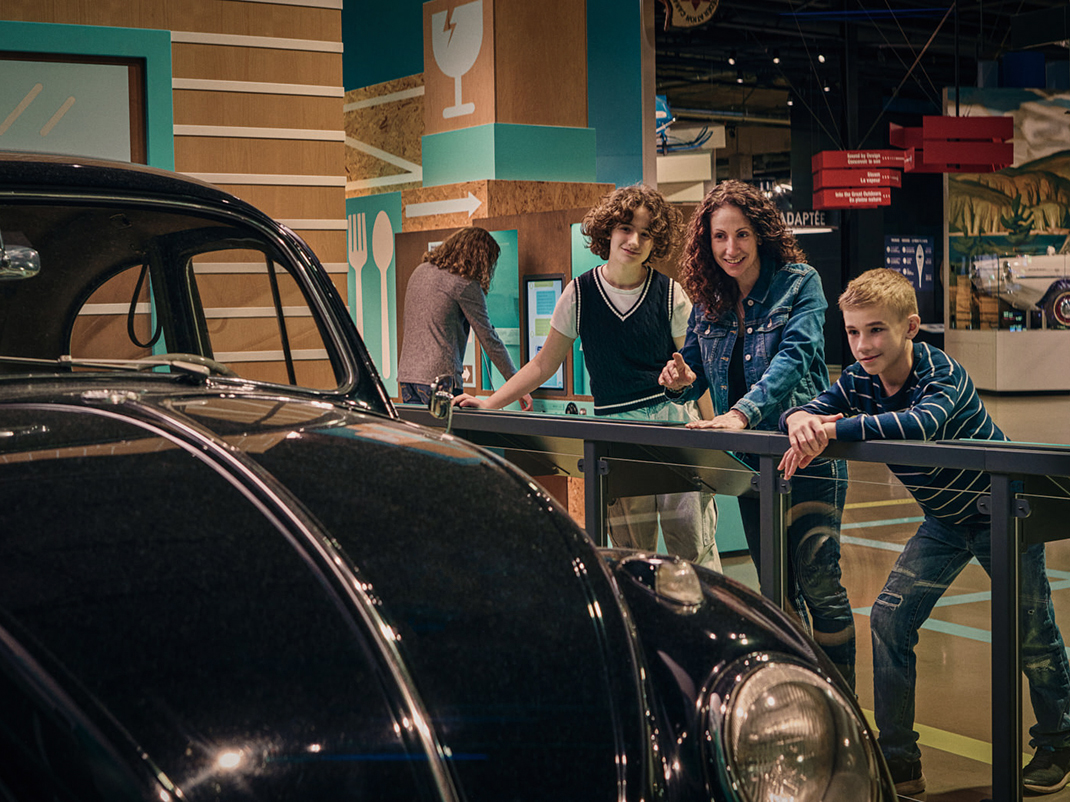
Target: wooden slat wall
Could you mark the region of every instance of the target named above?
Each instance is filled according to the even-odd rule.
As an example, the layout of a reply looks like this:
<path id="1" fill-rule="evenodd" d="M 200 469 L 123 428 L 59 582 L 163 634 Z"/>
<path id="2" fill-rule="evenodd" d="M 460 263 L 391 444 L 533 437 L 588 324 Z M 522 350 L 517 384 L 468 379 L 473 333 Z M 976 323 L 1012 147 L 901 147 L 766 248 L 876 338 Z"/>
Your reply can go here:
<path id="1" fill-rule="evenodd" d="M 176 171 L 208 179 L 259 207 L 297 231 L 319 255 L 346 296 L 345 189 L 341 0 L 182 0 L 178 3 L 152 0 L 2 0 L 5 20 L 170 30 L 172 34 L 172 73 Z"/>

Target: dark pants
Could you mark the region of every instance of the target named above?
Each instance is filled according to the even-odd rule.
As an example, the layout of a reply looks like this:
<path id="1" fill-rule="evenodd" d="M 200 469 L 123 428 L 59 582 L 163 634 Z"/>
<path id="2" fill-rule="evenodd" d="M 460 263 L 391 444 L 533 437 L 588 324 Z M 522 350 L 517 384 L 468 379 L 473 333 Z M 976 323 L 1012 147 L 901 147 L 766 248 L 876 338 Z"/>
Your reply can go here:
<path id="1" fill-rule="evenodd" d="M 402 382 L 398 384 L 402 403 L 409 403 L 429 405 L 431 396 L 430 384 Z M 454 396 L 460 395 L 462 390 L 454 386 L 451 390 Z"/>
<path id="2" fill-rule="evenodd" d="M 844 460 L 815 460 L 792 478 L 791 506 L 787 518 L 788 555 L 786 588 L 789 600 L 804 622 L 810 620 L 814 639 L 834 664 L 851 687 L 855 687 L 856 640 L 852 609 L 841 580 L 840 553 L 840 529 L 847 488 L 847 469 Z M 760 501 L 753 497 L 739 498 L 740 514 L 750 553 L 757 566 L 761 560 L 760 531 Z M 749 463 L 748 455 L 740 455 Z"/>

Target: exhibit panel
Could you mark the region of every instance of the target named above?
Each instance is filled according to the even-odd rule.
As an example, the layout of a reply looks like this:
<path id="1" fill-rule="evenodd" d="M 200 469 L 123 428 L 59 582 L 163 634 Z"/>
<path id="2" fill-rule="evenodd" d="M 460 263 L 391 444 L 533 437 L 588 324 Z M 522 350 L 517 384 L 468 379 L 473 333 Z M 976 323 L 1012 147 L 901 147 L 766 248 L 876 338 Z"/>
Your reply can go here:
<path id="1" fill-rule="evenodd" d="M 977 118 L 1000 116 L 1013 118 L 1014 165 L 991 173 L 957 173 L 947 176 L 945 199 L 948 259 L 946 272 L 946 350 L 963 364 L 980 389 L 1002 392 L 1070 391 L 1070 216 L 1070 155 L 1065 134 L 1065 110 L 1070 101 L 1070 93 L 1054 90 L 1006 88 L 961 89 L 960 114 Z"/>

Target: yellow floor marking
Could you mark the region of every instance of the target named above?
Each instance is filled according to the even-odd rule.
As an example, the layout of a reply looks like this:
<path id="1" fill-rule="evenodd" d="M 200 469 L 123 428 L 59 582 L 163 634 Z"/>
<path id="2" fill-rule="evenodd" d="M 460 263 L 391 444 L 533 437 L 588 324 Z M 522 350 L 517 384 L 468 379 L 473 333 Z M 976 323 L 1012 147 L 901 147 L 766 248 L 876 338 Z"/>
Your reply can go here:
<path id="1" fill-rule="evenodd" d="M 849 503 L 845 505 L 845 509 L 855 509 L 890 506 L 914 503 L 913 497 L 905 497 L 900 499 L 879 500 L 877 501 Z"/>
<path id="2" fill-rule="evenodd" d="M 983 763 L 991 766 L 991 746 L 989 742 L 915 723 L 913 728 L 919 733 L 919 744 Z M 862 710 L 874 734 L 878 731 L 873 718 L 873 711 L 866 709 Z M 1023 764 L 1032 758 L 1031 754 L 1023 753 Z"/>

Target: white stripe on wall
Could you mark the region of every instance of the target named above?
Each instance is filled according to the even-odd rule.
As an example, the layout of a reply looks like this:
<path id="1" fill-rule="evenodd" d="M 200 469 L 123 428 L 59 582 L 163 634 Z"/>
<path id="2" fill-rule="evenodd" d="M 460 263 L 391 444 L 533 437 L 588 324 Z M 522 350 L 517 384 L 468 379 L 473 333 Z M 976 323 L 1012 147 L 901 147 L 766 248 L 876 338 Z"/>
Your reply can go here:
<path id="1" fill-rule="evenodd" d="M 222 307 L 218 308 L 206 308 L 202 311 L 207 319 L 248 318 L 273 318 L 277 315 L 274 307 Z M 306 306 L 283 306 L 283 313 L 286 318 L 309 317 L 313 314 Z"/>
<path id="2" fill-rule="evenodd" d="M 348 146 L 400 168 L 408 170 L 414 175 L 414 180 L 422 180 L 422 166 L 347 135 L 344 140 Z"/>
<path id="3" fill-rule="evenodd" d="M 340 10 L 343 8 L 343 0 L 230 0 L 238 2 L 256 2 L 283 5 L 303 6 L 307 7 Z"/>
<path id="4" fill-rule="evenodd" d="M 264 185 L 287 186 L 345 186 L 346 181 L 345 176 L 305 175 L 263 174 L 207 173 L 186 173 L 184 174 L 207 182 L 222 185 Z"/>
<path id="5" fill-rule="evenodd" d="M 331 86 L 240 81 L 186 78 L 172 78 L 172 88 L 178 90 L 212 91 L 283 95 L 319 96 L 324 97 L 344 97 L 345 93 L 343 86 Z"/>
<path id="6" fill-rule="evenodd" d="M 343 106 L 343 111 L 347 112 L 412 98 L 425 95 L 425 88 L 421 86 L 410 89 L 395 92 L 348 103 Z"/>
<path id="7" fill-rule="evenodd" d="M 316 52 L 343 53 L 343 42 L 257 36 L 186 31 L 171 31 L 171 43 L 215 45 Z"/>
<path id="8" fill-rule="evenodd" d="M 214 263 L 206 262 L 195 262 L 193 271 L 198 275 L 221 274 L 250 274 L 265 275 L 265 264 L 258 262 L 251 263 L 235 262 Z M 332 274 L 345 273 L 348 268 L 347 262 L 335 262 L 333 263 L 321 263 L 325 271 Z"/>
<path id="9" fill-rule="evenodd" d="M 215 352 L 214 359 L 225 363 L 248 362 L 283 361 L 285 357 L 283 351 L 249 351 L 227 352 Z M 324 349 L 298 349 L 291 352 L 293 359 L 299 361 L 328 359 L 328 352 Z"/>
<path id="10" fill-rule="evenodd" d="M 299 140 L 306 141 L 345 141 L 345 130 L 300 129 L 252 127 L 197 125 L 173 125 L 175 136 L 189 136 L 239 138 Z"/>
<path id="11" fill-rule="evenodd" d="M 276 221 L 294 230 L 344 230 L 348 227 L 345 219 L 292 219 L 288 220 L 280 219 Z"/>
<path id="12" fill-rule="evenodd" d="M 128 313 L 130 305 L 129 303 L 96 303 L 84 305 L 80 310 L 80 314 L 93 315 L 124 315 Z M 136 305 L 136 314 L 149 314 L 151 310 L 149 303 L 143 302 Z"/>
<path id="13" fill-rule="evenodd" d="M 370 189 L 382 187 L 421 181 L 421 177 L 412 173 L 405 173 L 396 175 L 379 177 L 367 179 L 362 179 L 346 183 L 346 188 L 347 192 L 366 189 Z"/>

